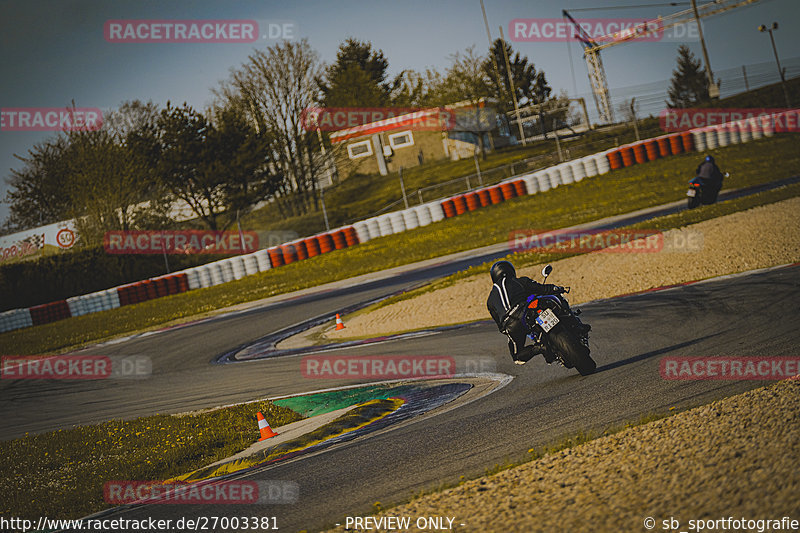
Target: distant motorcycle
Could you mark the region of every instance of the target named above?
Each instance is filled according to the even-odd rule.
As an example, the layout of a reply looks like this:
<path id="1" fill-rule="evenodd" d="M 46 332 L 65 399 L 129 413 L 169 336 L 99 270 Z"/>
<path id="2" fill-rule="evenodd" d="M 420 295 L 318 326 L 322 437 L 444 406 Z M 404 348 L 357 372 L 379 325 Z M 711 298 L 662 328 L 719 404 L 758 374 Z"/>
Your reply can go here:
<path id="1" fill-rule="evenodd" d="M 588 337 L 591 327 L 578 318 L 579 311 L 573 312 L 563 295 L 532 295 L 527 298 L 526 308 L 522 316 L 523 323 L 529 332 L 529 337 L 543 346 L 550 353 L 545 353 L 545 358 L 549 361 L 557 361 L 567 368 L 576 368 L 581 375 L 590 375 L 596 370 L 596 363 L 590 356 Z M 546 265 L 542 271 L 545 283 L 548 275 L 552 272 L 552 265 Z M 569 287 L 565 287 L 565 292 L 569 292 Z"/>
<path id="2" fill-rule="evenodd" d="M 722 182 L 717 183 L 713 183 L 706 179 L 700 177 L 696 177 L 689 181 L 689 188 L 687 192 L 688 202 L 688 209 L 694 209 L 702 204 L 707 205 L 714 204 L 717 200 L 718 194 L 722 186 Z M 723 177 L 728 178 L 730 174 L 726 172 Z"/>

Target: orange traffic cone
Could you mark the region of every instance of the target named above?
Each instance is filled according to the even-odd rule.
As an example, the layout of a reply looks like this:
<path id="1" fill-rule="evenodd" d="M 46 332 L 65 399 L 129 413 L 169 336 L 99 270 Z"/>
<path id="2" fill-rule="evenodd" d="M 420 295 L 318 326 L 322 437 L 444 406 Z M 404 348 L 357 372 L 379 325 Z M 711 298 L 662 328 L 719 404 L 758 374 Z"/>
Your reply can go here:
<path id="1" fill-rule="evenodd" d="M 339 314 L 337 312 L 336 317 L 336 328 L 334 329 L 338 330 L 345 329 L 345 326 Z"/>
<path id="2" fill-rule="evenodd" d="M 273 431 L 263 415 L 260 411 L 257 414 L 258 424 L 261 436 L 262 437 L 258 441 L 262 441 L 278 435 L 277 433 Z"/>

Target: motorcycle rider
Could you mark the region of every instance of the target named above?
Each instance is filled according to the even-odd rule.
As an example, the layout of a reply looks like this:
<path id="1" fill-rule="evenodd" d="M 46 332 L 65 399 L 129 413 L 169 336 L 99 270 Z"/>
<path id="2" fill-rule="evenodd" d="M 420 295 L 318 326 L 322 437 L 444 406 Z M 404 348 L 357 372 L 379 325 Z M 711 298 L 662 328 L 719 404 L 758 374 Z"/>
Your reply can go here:
<path id="1" fill-rule="evenodd" d="M 702 179 L 702 183 L 704 187 L 708 187 L 709 192 L 709 197 L 716 200 L 717 195 L 722 186 L 723 178 L 723 174 L 722 173 L 716 164 L 713 156 L 707 155 L 704 160 L 697 168 L 696 173 L 696 177 Z"/>
<path id="2" fill-rule="evenodd" d="M 506 334 L 509 338 L 508 347 L 514 362 L 520 365 L 524 364 L 534 356 L 541 353 L 548 359 L 548 351 L 539 343 L 535 342 L 529 346 L 525 346 L 526 338 L 528 333 L 521 319 L 525 309 L 525 303 L 529 295 L 558 295 L 566 292 L 564 287 L 548 284 L 541 284 L 526 277 L 517 277 L 514 266 L 508 261 L 503 260 L 493 264 L 490 270 L 490 274 L 493 286 L 487 301 L 487 307 L 500 332 Z M 547 360 L 548 364 L 553 361 Z"/>

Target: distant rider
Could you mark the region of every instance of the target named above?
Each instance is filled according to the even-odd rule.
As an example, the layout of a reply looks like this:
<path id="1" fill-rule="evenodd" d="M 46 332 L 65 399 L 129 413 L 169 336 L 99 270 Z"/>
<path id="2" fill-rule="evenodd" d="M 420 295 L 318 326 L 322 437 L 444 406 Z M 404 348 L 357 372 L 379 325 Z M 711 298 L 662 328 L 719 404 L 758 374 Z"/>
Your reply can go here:
<path id="1" fill-rule="evenodd" d="M 716 164 L 713 156 L 707 155 L 702 163 L 697 168 L 696 173 L 696 177 L 703 179 L 703 185 L 707 185 L 712 193 L 711 197 L 715 198 L 722 186 L 723 178 L 724 176 Z"/>
<path id="2" fill-rule="evenodd" d="M 516 277 L 515 267 L 508 261 L 498 261 L 491 266 L 490 273 L 493 286 L 487 301 L 487 307 L 499 330 L 510 338 L 508 344 L 512 358 L 516 364 L 522 365 L 539 353 L 546 354 L 544 347 L 538 343 L 525 347 L 525 343 L 528 332 L 521 320 L 522 315 L 525 311 L 525 303 L 529 295 L 557 295 L 566 292 L 563 287 L 550 284 L 541 284 L 526 277 Z"/>

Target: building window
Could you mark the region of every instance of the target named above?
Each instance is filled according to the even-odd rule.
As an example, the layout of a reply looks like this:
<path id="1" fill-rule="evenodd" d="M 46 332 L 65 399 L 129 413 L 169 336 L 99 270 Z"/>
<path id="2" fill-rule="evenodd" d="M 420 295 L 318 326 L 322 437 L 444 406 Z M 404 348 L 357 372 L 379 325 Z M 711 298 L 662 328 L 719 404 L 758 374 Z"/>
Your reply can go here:
<path id="1" fill-rule="evenodd" d="M 388 136 L 389 141 L 389 145 L 394 149 L 415 145 L 411 131 L 405 131 L 403 132 L 396 133 Z"/>
<path id="2" fill-rule="evenodd" d="M 347 148 L 350 159 L 355 159 L 367 156 L 372 155 L 372 146 L 370 140 L 366 140 L 359 142 L 349 144 Z"/>

